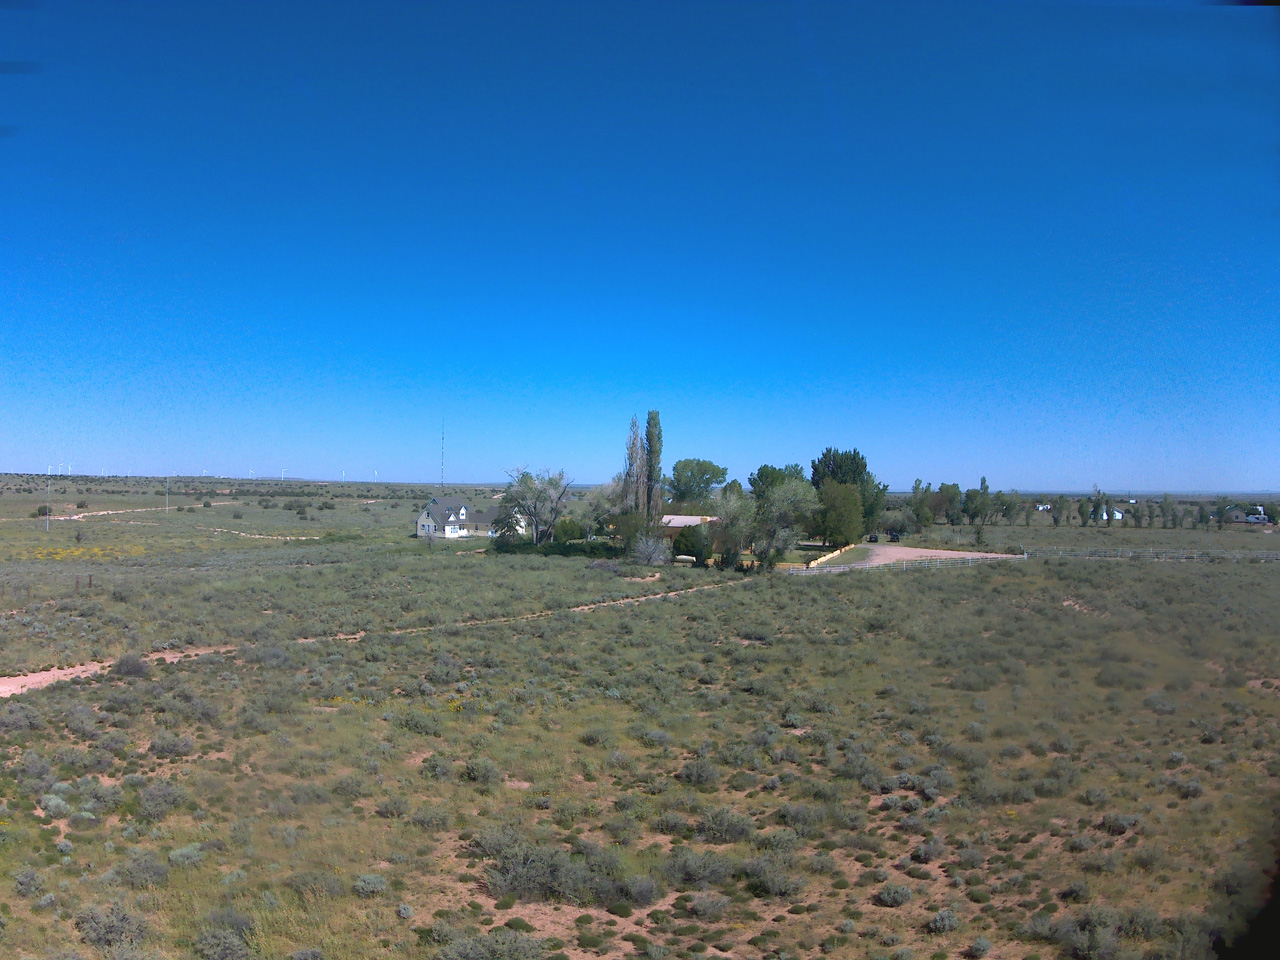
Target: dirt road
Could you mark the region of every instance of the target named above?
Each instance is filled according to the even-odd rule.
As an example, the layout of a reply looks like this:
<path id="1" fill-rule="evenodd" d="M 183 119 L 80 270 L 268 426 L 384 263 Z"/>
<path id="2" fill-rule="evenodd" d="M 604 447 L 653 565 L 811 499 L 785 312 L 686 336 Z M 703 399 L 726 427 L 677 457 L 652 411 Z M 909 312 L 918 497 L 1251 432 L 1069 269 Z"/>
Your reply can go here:
<path id="1" fill-rule="evenodd" d="M 871 551 L 869 557 L 857 565 L 876 566 L 898 562 L 930 559 L 1001 558 L 1009 558 L 1008 554 L 921 548 L 905 546 L 900 544 L 867 544 L 866 547 Z"/>

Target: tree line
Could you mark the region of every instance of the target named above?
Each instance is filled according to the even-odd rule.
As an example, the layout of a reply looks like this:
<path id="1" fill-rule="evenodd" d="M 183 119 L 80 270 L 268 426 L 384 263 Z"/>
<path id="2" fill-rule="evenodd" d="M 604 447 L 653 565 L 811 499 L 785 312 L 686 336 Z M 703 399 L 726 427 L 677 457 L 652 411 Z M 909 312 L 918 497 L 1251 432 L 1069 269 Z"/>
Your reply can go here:
<path id="1" fill-rule="evenodd" d="M 1233 504 L 1228 498 L 1182 506 L 1169 497 L 1132 503 L 1094 488 L 1093 495 L 1077 499 L 1060 494 L 1047 499 L 1028 498 L 1016 490 L 992 492 L 984 476 L 977 487 L 962 490 L 958 483 L 927 484 L 917 479 L 897 518 L 885 519 L 887 491 L 858 450 L 827 447 L 804 468 L 801 464 L 762 464 L 748 476 L 747 485 L 727 479 L 727 468 L 703 458 L 676 460 L 669 475 L 663 473 L 660 411 L 649 410 L 643 424 L 637 416 L 631 419 L 623 452 L 623 469 L 609 482 L 594 488 L 581 500 L 573 499 L 564 471 L 534 473 L 522 468 L 510 472 L 497 529 L 502 543 L 527 537 L 535 546 L 609 537 L 642 563 L 663 563 L 672 553 L 664 535 L 664 514 L 712 518 L 680 529 L 670 547 L 704 565 L 717 554 L 722 565 L 737 565 L 748 552 L 766 566 L 773 566 L 806 537 L 834 547 L 843 547 L 882 527 L 922 531 L 936 524 L 981 526 L 1001 521 L 1029 525 L 1036 512 L 1047 512 L 1054 525 L 1138 526 L 1170 528 L 1224 526 Z"/>
<path id="2" fill-rule="evenodd" d="M 616 538 L 635 559 L 650 563 L 665 561 L 670 554 L 661 519 L 667 514 L 714 518 L 682 528 L 673 540 L 675 550 L 705 564 L 716 554 L 721 564 L 735 566 L 748 552 L 767 567 L 775 564 L 805 536 L 836 547 L 854 543 L 878 524 L 885 511 L 887 485 L 879 482 L 860 452 L 829 447 L 812 460 L 807 471 L 799 462 L 780 466 L 764 463 L 749 475 L 746 488 L 737 479 L 726 482 L 727 468 L 703 458 L 676 460 L 667 476 L 662 469 L 662 429 L 659 411 L 650 410 L 643 425 L 633 416 L 624 448 L 623 468 L 611 481 L 592 489 L 581 503 L 571 504 L 564 473 L 513 471 L 503 496 L 504 518 L 499 531 L 503 537 L 517 537 L 521 517 L 534 544 L 598 537 Z"/>
<path id="3" fill-rule="evenodd" d="M 1016 490 L 991 492 L 984 476 L 979 486 L 962 492 L 958 484 L 945 483 L 936 488 L 917 479 L 903 509 L 908 520 L 918 532 L 938 523 L 954 525 L 982 525 L 1002 520 L 1011 525 L 1021 521 L 1028 526 L 1036 512 L 1047 512 L 1054 526 L 1113 526 L 1170 529 L 1224 527 L 1233 508 L 1256 514 L 1258 507 L 1238 504 L 1226 497 L 1218 497 L 1215 502 L 1199 501 L 1184 505 L 1178 503 L 1167 493 L 1160 499 L 1133 500 L 1110 495 L 1095 487 L 1091 496 L 1075 498 L 1062 494 L 1040 499 L 1025 498 Z M 1274 521 L 1280 513 L 1280 506 L 1273 504 L 1264 508 L 1264 514 Z"/>

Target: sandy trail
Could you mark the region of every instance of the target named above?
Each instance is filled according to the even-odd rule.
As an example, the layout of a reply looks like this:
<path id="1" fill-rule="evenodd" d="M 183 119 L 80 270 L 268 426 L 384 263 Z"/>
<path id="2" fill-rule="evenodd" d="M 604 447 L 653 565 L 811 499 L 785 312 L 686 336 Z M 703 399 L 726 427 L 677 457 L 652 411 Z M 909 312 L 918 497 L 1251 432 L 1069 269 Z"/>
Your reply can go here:
<path id="1" fill-rule="evenodd" d="M 110 669 L 115 661 L 103 661 L 47 670 L 16 677 L 0 677 L 0 699 L 49 686 L 60 681 L 92 676 Z M 679 590 L 581 605 L 568 609 L 573 612 L 584 612 L 600 608 L 678 596 L 698 591 L 718 588 L 748 581 L 738 580 L 705 585 Z M 187 648 L 145 655 L 145 659 L 167 662 L 172 662 L 209 653 L 224 653 L 239 649 L 234 645 Z M 564 611 L 556 610 L 488 620 L 459 622 L 456 626 L 466 627 L 515 622 L 545 618 Z M 323 640 L 337 640 L 351 643 L 358 642 L 365 634 L 363 630 L 354 634 L 338 634 L 332 637 L 303 637 L 293 641 L 300 643 L 314 643 Z M 426 626 L 387 632 L 398 635 L 422 633 L 439 627 Z"/>
<path id="2" fill-rule="evenodd" d="M 220 528 L 208 527 L 197 525 L 196 529 L 222 533 L 228 533 L 247 538 L 288 541 L 303 540 L 319 540 L 320 536 L 296 535 L 291 536 L 285 535 L 270 535 L 246 533 L 225 528 Z"/>
<path id="3" fill-rule="evenodd" d="M 5 698 L 24 692 L 49 686 L 59 681 L 92 676 L 110 669 L 114 661 L 88 663 L 62 668 L 58 668 L 16 677 L 0 677 L 0 698 Z M 204 654 L 229 652 L 235 650 L 236 646 L 210 646 L 167 651 L 146 655 L 144 659 L 169 663 Z"/>
<path id="4" fill-rule="evenodd" d="M 161 506 L 145 508 L 130 508 L 113 510 L 93 511 L 87 511 L 73 514 L 57 515 L 51 515 L 48 519 L 52 521 L 67 520 L 76 521 L 91 517 L 109 516 L 132 513 L 145 512 L 165 511 L 167 507 Z M 24 517 L 20 518 L 14 517 L 0 518 L 0 521 L 13 521 L 37 519 L 45 519 L 42 517 L 36 518 Z M 220 501 L 211 503 L 213 506 L 229 505 L 237 501 Z"/>

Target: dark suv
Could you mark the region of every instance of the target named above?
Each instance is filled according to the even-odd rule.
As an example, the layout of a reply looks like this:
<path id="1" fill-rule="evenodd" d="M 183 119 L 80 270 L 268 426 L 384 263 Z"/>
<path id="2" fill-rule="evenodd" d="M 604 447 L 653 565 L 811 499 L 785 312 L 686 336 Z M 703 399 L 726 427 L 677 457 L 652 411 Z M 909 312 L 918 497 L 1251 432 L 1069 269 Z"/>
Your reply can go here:
<path id="1" fill-rule="evenodd" d="M 867 542 L 872 543 L 878 543 L 879 539 L 878 535 L 874 533 L 867 535 Z"/>
<path id="2" fill-rule="evenodd" d="M 889 533 L 889 541 L 895 543 L 900 542 L 901 537 L 899 533 L 895 531 Z"/>

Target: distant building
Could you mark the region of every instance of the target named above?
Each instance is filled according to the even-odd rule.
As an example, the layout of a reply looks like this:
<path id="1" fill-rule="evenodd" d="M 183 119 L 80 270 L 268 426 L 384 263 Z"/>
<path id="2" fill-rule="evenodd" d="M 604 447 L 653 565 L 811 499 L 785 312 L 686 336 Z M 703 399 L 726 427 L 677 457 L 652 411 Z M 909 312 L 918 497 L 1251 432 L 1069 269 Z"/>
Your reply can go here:
<path id="1" fill-rule="evenodd" d="M 451 539 L 475 536 L 493 537 L 497 535 L 496 525 L 501 508 L 497 505 L 477 508 L 460 498 L 431 498 L 416 520 L 416 533 L 418 537 L 433 539 L 438 538 Z M 526 528 L 524 518 L 518 518 L 518 531 L 523 534 Z"/>
<path id="2" fill-rule="evenodd" d="M 709 516 L 677 515 L 663 515 L 661 521 L 662 531 L 665 536 L 674 539 L 683 528 L 694 527 L 717 521 L 719 517 Z"/>
<path id="3" fill-rule="evenodd" d="M 1223 513 L 1223 521 L 1229 523 L 1247 523 L 1250 515 L 1241 506 L 1233 506 L 1226 509 Z"/>

